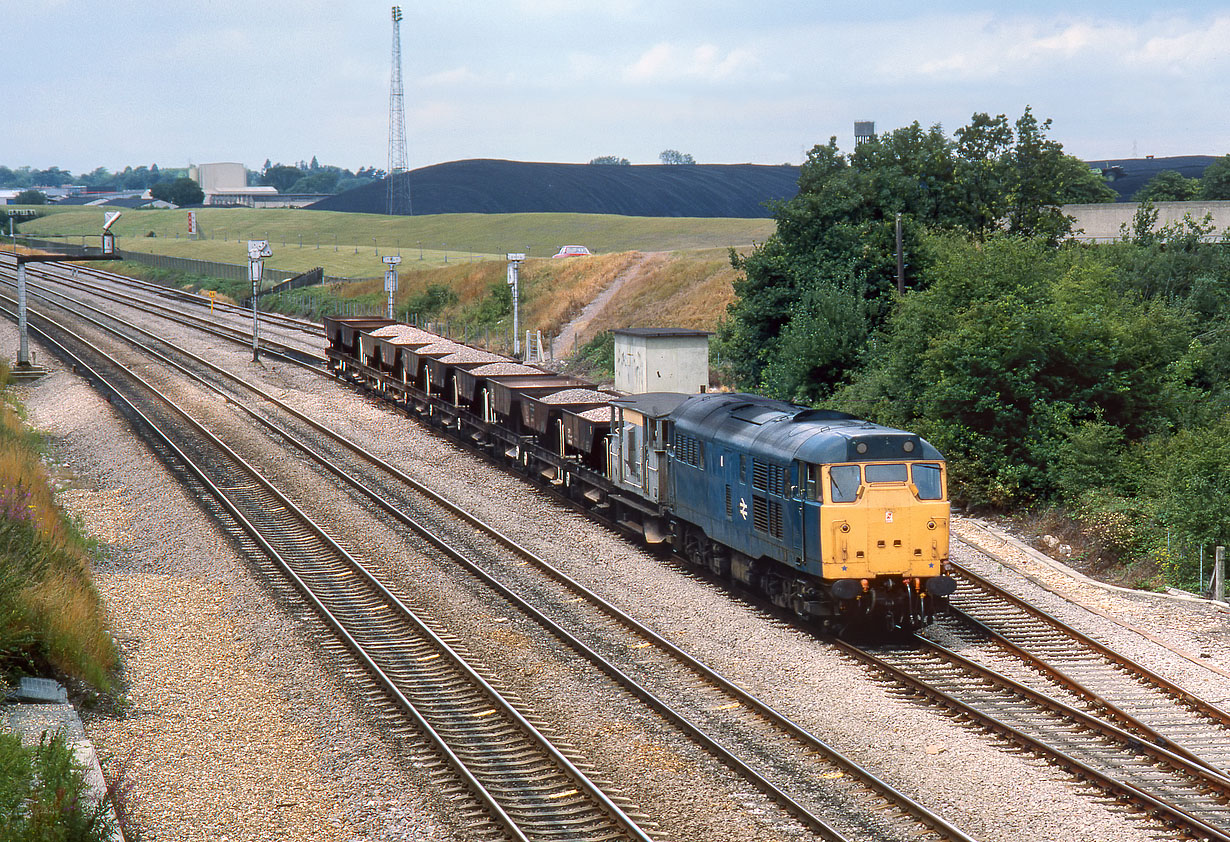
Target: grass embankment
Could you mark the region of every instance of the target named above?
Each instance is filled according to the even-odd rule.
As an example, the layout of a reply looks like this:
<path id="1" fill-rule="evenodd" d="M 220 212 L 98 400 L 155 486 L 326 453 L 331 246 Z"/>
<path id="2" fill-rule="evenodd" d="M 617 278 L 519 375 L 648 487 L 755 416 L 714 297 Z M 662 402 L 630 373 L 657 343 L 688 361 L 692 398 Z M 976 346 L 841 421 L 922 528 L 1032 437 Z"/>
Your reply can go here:
<path id="1" fill-rule="evenodd" d="M 523 329 L 542 331 L 544 342 L 559 334 L 563 327 L 621 275 L 629 273 L 619 292 L 578 334 L 575 347 L 580 347 L 600 333 L 622 327 L 678 327 L 713 330 L 732 299 L 735 273 L 724 250 L 648 255 L 628 252 L 562 260 L 527 260 L 520 270 L 520 323 Z M 401 276 L 395 300 L 395 314 L 399 319 L 445 323 L 461 332 L 507 332 L 511 322 L 511 302 L 504 261 L 442 267 Z M 297 291 L 269 300 L 270 307 L 315 315 L 336 310 L 342 297 L 372 313 L 383 313 L 386 299 L 382 281 L 372 280 Z"/>
<path id="2" fill-rule="evenodd" d="M 91 579 L 90 545 L 55 504 L 47 473 L 39 455 L 39 439 L 25 425 L 8 386 L 0 387 L 0 669 L 8 679 L 21 675 L 53 675 L 101 692 L 109 690 L 120 658 L 109 634 L 104 609 Z M 8 368 L 0 367 L 2 382 L 8 382 Z"/>
<path id="3" fill-rule="evenodd" d="M 111 230 L 117 235 L 117 248 L 232 263 L 245 262 L 247 239 L 268 239 L 274 252 L 265 265 L 299 272 L 319 265 L 336 277 L 381 277 L 383 272 L 382 254 L 401 253 L 403 273 L 465 261 L 500 260 L 508 252 L 524 252 L 533 257 L 548 257 L 565 244 L 584 244 L 596 253 L 721 248 L 746 245 L 766 239 L 775 229 L 772 219 L 741 219 L 653 218 L 587 214 L 449 214 L 409 217 L 286 209 L 196 208 L 200 239 L 187 239 L 187 210 L 126 210 Z M 20 224 L 20 232 L 32 236 L 66 236 L 69 241 L 94 245 L 101 230 L 102 208 L 50 208 L 45 216 Z"/>

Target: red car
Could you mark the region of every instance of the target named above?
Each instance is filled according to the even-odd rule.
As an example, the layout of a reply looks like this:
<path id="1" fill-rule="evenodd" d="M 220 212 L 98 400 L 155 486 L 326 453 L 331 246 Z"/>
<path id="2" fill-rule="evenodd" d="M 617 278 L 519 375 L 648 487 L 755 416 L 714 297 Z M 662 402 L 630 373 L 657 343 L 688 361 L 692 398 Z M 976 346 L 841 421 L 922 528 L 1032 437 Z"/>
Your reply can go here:
<path id="1" fill-rule="evenodd" d="M 592 254 L 587 247 L 576 245 L 565 245 L 552 258 L 561 258 L 583 256 L 589 256 Z"/>

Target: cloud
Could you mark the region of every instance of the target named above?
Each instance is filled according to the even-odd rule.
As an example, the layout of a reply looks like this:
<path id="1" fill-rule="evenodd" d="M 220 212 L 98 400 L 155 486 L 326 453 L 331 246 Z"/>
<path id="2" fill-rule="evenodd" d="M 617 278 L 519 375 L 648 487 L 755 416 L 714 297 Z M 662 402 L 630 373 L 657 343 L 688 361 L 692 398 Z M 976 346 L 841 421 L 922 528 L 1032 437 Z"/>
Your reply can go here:
<path id="1" fill-rule="evenodd" d="M 687 79 L 698 81 L 719 82 L 749 75 L 758 67 L 758 61 L 753 51 L 740 47 L 723 52 L 719 47 L 711 44 L 704 44 L 689 48 L 664 42 L 653 45 L 634 62 L 625 69 L 622 75 L 625 81 L 633 83 L 654 83 Z"/>
<path id="2" fill-rule="evenodd" d="M 460 66 L 455 68 L 434 73 L 416 79 L 417 84 L 425 88 L 436 87 L 454 87 L 475 84 L 480 78 L 466 66 Z"/>
<path id="3" fill-rule="evenodd" d="M 1224 61 L 1225 45 L 1230 39 L 1230 15 L 1199 22 L 1176 16 L 1128 22 L 1109 20 L 1014 18 L 1006 20 L 984 16 L 964 16 L 943 21 L 919 21 L 919 48 L 907 48 L 907 53 L 881 57 L 881 71 L 921 75 L 937 81 L 969 81 L 1015 75 L 1042 77 L 1079 73 L 1101 76 L 1112 72 L 1128 79 L 1162 73 L 1207 74 L 1214 62 Z"/>

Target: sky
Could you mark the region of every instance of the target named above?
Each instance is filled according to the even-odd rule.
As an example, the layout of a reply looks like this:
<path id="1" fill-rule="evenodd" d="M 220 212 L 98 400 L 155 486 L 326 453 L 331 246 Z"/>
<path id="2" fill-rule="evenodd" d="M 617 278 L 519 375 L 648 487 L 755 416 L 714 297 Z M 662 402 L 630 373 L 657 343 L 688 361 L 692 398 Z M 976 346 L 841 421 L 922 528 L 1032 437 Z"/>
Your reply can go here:
<path id="1" fill-rule="evenodd" d="M 1038 118 L 1053 120 L 1050 136 L 1083 160 L 1230 152 L 1230 2 L 1037 2 L 996 4 L 963 0 L 831 2 L 824 0 L 448 0 L 405 6 L 400 30 L 408 163 L 411 168 L 471 157 L 582 163 L 605 154 L 653 164 L 666 148 L 690 154 L 699 163 L 802 163 L 809 148 L 834 136 L 844 151 L 853 148 L 853 121 L 873 120 L 879 133 L 916 122 L 954 132 L 979 111 L 1016 120 L 1028 105 Z M 148 0 L 0 0 L 0 165 L 70 170 L 236 161 L 258 170 L 266 159 L 288 164 L 313 158 L 345 168 L 387 167 L 392 37 L 391 3 L 371 0 Z"/>

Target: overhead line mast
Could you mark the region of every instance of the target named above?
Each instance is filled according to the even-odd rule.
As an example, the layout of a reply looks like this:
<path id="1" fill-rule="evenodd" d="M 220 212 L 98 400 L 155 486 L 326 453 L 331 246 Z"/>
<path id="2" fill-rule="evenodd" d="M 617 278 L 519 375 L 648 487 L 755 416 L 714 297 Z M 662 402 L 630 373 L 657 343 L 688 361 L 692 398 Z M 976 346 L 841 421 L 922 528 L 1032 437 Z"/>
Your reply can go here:
<path id="1" fill-rule="evenodd" d="M 409 187 L 403 88 L 401 70 L 400 23 L 402 19 L 402 12 L 399 6 L 393 6 L 392 11 L 393 32 L 392 45 L 392 63 L 390 93 L 388 162 L 387 177 L 387 211 L 389 215 L 412 215 L 412 207 Z"/>

